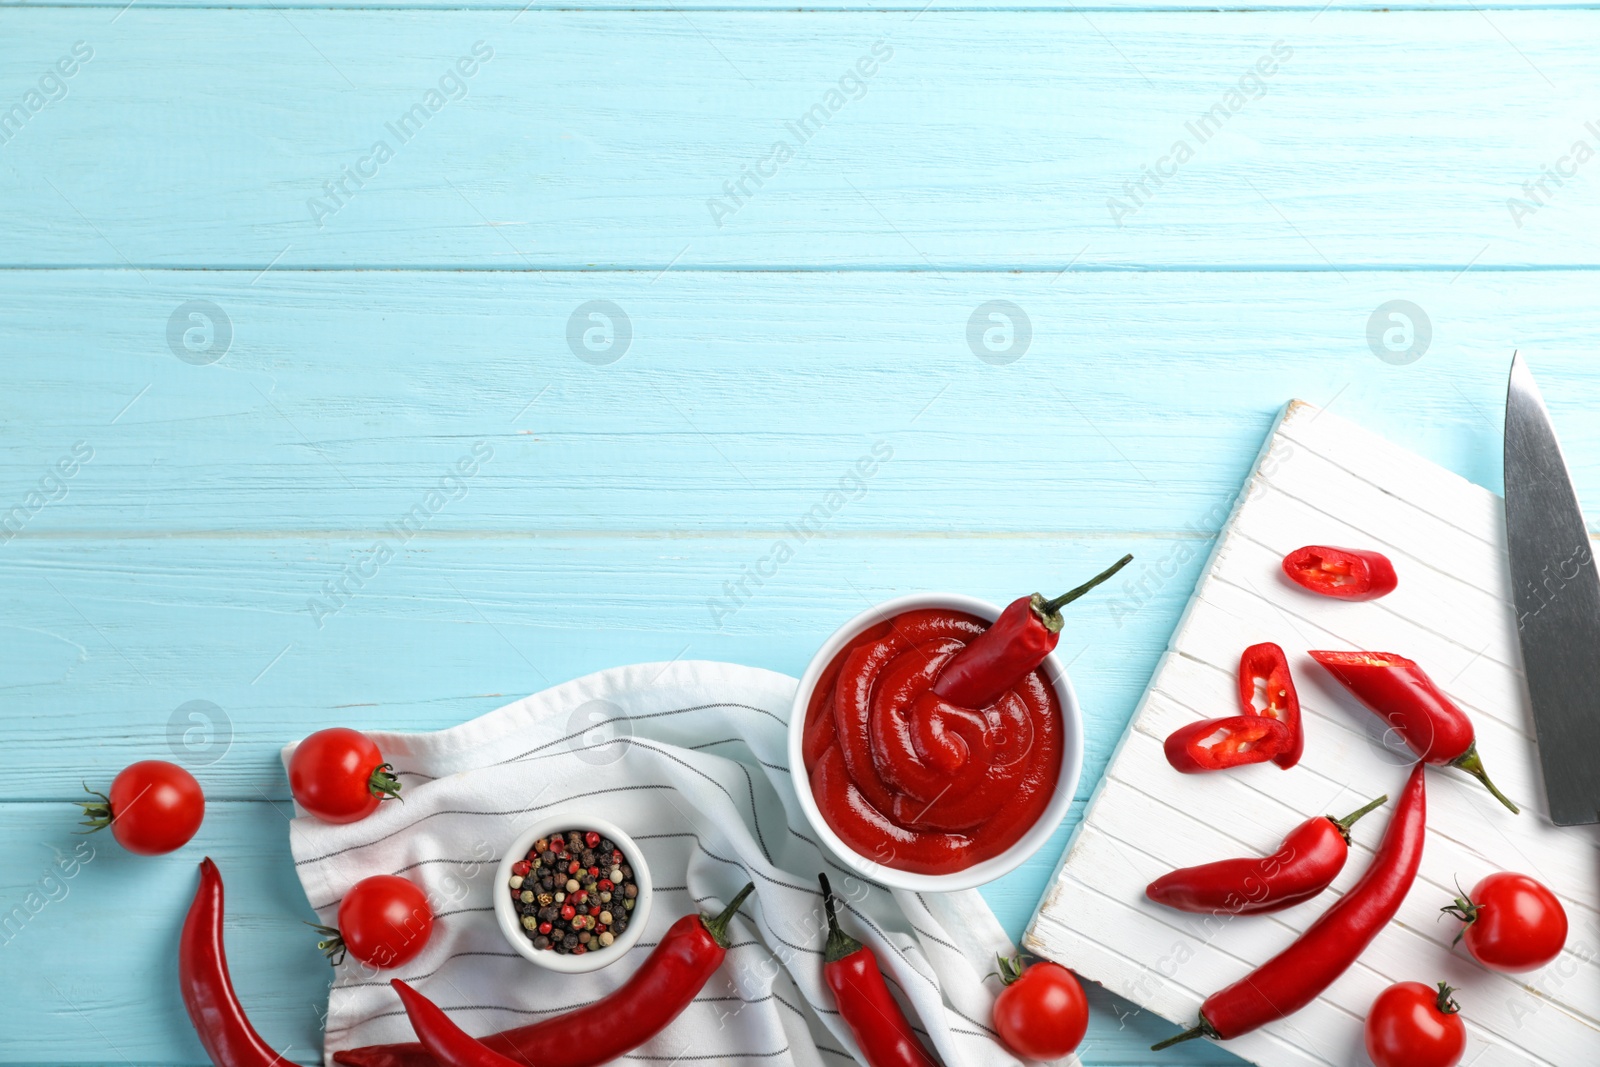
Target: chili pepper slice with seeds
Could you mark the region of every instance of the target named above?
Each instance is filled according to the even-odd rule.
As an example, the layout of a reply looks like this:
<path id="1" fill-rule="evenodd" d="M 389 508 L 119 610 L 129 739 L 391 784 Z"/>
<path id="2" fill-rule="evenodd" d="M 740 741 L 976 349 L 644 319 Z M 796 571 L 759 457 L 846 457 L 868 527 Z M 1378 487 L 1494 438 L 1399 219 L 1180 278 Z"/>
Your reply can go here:
<path id="1" fill-rule="evenodd" d="M 1474 776 L 1511 812 L 1520 813 L 1518 806 L 1500 792 L 1491 780 L 1477 751 L 1473 724 L 1464 712 L 1446 696 L 1416 662 L 1392 653 L 1360 651 L 1352 652 L 1312 651 L 1307 653 L 1330 673 L 1364 705 L 1385 720 L 1411 751 L 1427 764 L 1455 766 Z"/>
<path id="2" fill-rule="evenodd" d="M 1426 827 L 1426 795 L 1423 763 L 1413 768 L 1374 859 L 1360 880 L 1287 948 L 1243 978 L 1209 997 L 1201 1007 L 1199 1025 L 1151 1047 L 1156 1051 L 1199 1036 L 1226 1041 L 1299 1011 L 1324 991 L 1350 967 L 1382 929 L 1394 918 L 1414 881 L 1421 863 Z"/>
<path id="3" fill-rule="evenodd" d="M 1284 752 L 1290 744 L 1289 729 L 1279 720 L 1253 714 L 1197 721 L 1179 728 L 1165 740 L 1164 749 L 1169 764 L 1182 773 L 1193 774 L 1264 762 Z"/>
<path id="4" fill-rule="evenodd" d="M 1328 597 L 1353 601 L 1365 601 L 1382 597 L 1397 588 L 1398 579 L 1392 562 L 1384 555 L 1375 551 L 1312 545 L 1297 549 L 1283 558 L 1282 567 L 1287 577 L 1309 591 Z"/>
<path id="5" fill-rule="evenodd" d="M 1281 721 L 1290 732 L 1286 747 L 1271 758 L 1274 763 L 1286 770 L 1295 766 L 1303 756 L 1304 740 L 1300 704 L 1284 650 L 1276 644 L 1268 642 L 1251 645 L 1242 652 L 1238 673 L 1238 683 L 1241 707 L 1245 715 L 1259 715 Z M 1257 685 L 1264 696 L 1264 706 L 1256 707 Z"/>
<path id="6" fill-rule="evenodd" d="M 890 992 L 872 950 L 841 930 L 838 924 L 833 898 L 826 874 L 819 874 L 828 929 L 823 970 L 825 981 L 833 992 L 836 1006 L 852 1033 L 868 1067 L 937 1067 L 937 1062 L 920 1042 L 910 1023 Z"/>
<path id="7" fill-rule="evenodd" d="M 421 1042 L 367 1046 L 335 1052 L 334 1063 L 355 1067 L 456 1067 L 466 1064 L 497 1067 L 558 1064 L 562 1067 L 592 1067 L 621 1057 L 658 1034 L 691 1003 L 724 960 L 730 940 L 727 927 L 754 887 L 747 883 L 722 913 L 712 918 L 693 913 L 677 920 L 631 977 L 610 996 L 560 1016 L 486 1037 L 481 1042 L 461 1032 L 438 1007 L 397 979 L 393 984 L 401 995 Z"/>
<path id="8" fill-rule="evenodd" d="M 1039 593 L 1013 601 L 987 630 L 974 639 L 949 662 L 930 689 L 936 696 L 970 709 L 983 709 L 1012 689 L 1041 664 L 1058 643 L 1063 624 L 1060 609 L 1111 578 L 1134 558 L 1127 554 L 1108 569 L 1064 595 L 1048 601 Z"/>
<path id="9" fill-rule="evenodd" d="M 1204 914 L 1256 914 L 1280 911 L 1316 896 L 1329 886 L 1348 860 L 1351 825 L 1387 801 L 1385 795 L 1340 820 L 1330 816 L 1316 816 L 1294 829 L 1272 855 L 1262 858 L 1234 858 L 1176 870 L 1152 882 L 1145 891 L 1149 900 L 1183 911 Z"/>
<path id="10" fill-rule="evenodd" d="M 223 886 L 220 873 L 209 856 L 200 863 L 200 883 L 180 933 L 178 968 L 180 991 L 193 1026 L 208 1056 L 216 1067 L 295 1067 L 278 1055 L 260 1036 L 250 1022 L 232 987 L 223 945 Z"/>

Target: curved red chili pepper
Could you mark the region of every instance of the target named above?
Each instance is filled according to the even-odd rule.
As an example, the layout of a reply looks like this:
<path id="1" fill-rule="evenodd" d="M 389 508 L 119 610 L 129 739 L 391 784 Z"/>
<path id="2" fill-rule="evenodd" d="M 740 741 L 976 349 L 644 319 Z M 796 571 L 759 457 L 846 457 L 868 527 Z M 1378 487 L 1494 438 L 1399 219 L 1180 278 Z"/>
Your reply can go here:
<path id="1" fill-rule="evenodd" d="M 1204 720 L 1178 728 L 1165 740 L 1164 749 L 1169 764 L 1182 773 L 1193 774 L 1264 762 L 1285 751 L 1290 742 L 1289 730 L 1281 721 L 1253 714 Z"/>
<path id="2" fill-rule="evenodd" d="M 622 1056 L 659 1033 L 690 1004 L 724 960 L 729 942 L 728 924 L 755 886 L 747 884 L 719 916 L 687 915 L 677 920 L 632 976 L 608 997 L 563 1015 L 475 1040 L 462 1033 L 438 1007 L 414 990 L 395 981 L 421 1042 L 366 1046 L 334 1053 L 334 1062 L 349 1067 L 452 1067 L 456 1062 L 552 1065 L 563 1067 L 594 1067 Z M 442 1056 L 436 1044 L 459 1050 L 463 1043 L 455 1034 L 500 1059 L 456 1061 Z M 479 1055 L 469 1045 L 466 1052 L 452 1051 L 451 1055 Z"/>
<path id="3" fill-rule="evenodd" d="M 224 908 L 223 884 L 216 864 L 208 857 L 201 861 L 199 887 L 184 922 L 180 936 L 178 967 L 181 994 L 198 1038 L 215 1067 L 295 1067 L 291 1062 L 279 1056 L 256 1032 L 235 994 L 226 963 L 222 932 Z"/>
<path id="4" fill-rule="evenodd" d="M 1300 704 L 1284 650 L 1276 644 L 1268 642 L 1251 645 L 1242 652 L 1238 674 L 1238 683 L 1241 707 L 1244 714 L 1257 714 L 1282 721 L 1289 732 L 1289 740 L 1285 748 L 1271 759 L 1284 770 L 1294 767 L 1303 756 L 1304 740 Z M 1266 705 L 1258 708 L 1255 702 L 1259 684 Z"/>
<path id="5" fill-rule="evenodd" d="M 1326 546 L 1305 546 L 1286 555 L 1281 563 L 1284 573 L 1293 581 L 1310 591 L 1324 596 L 1353 601 L 1368 601 L 1385 595 L 1397 588 L 1398 580 L 1392 561 L 1377 551 L 1339 548 Z"/>
<path id="6" fill-rule="evenodd" d="M 1268 857 L 1228 859 L 1173 871 L 1152 882 L 1146 889 L 1147 898 L 1178 910 L 1204 914 L 1253 914 L 1280 911 L 1320 894 L 1342 870 L 1348 857 L 1351 825 L 1387 801 L 1384 795 L 1342 819 L 1322 815 L 1303 822 L 1285 838 L 1278 850 Z"/>
<path id="7" fill-rule="evenodd" d="M 412 1025 L 422 1044 L 437 1062 L 445 1067 L 527 1067 L 518 1061 L 496 1052 L 463 1031 L 450 1020 L 447 1014 L 430 1000 L 400 979 L 392 979 L 391 984 L 399 995 Z"/>
<path id="8" fill-rule="evenodd" d="M 1209 997 L 1202 1006 L 1198 1026 L 1151 1047 L 1155 1051 L 1200 1036 L 1227 1041 L 1298 1011 L 1312 1001 L 1350 967 L 1382 929 L 1394 918 L 1416 877 L 1422 857 L 1426 826 L 1425 765 L 1418 763 L 1412 771 L 1373 862 L 1354 887 L 1300 935 L 1293 944 L 1237 982 Z"/>
<path id="9" fill-rule="evenodd" d="M 1057 644 L 1063 624 L 1060 609 L 1111 578 L 1134 558 L 1127 554 L 1108 569 L 1064 595 L 1048 601 L 1039 593 L 1018 599 L 1008 605 L 994 623 L 953 658 L 931 688 L 932 693 L 950 702 L 973 710 L 987 707 L 1039 666 Z"/>
<path id="10" fill-rule="evenodd" d="M 1411 751 L 1428 764 L 1454 766 L 1474 776 L 1513 813 L 1520 813 L 1519 808 L 1499 791 L 1488 776 L 1475 745 L 1475 731 L 1468 716 L 1444 694 L 1416 662 L 1392 653 L 1359 651 L 1355 652 L 1312 651 L 1308 653 L 1363 704 L 1386 721 Z"/>
<path id="11" fill-rule="evenodd" d="M 921 1043 L 887 986 L 872 950 L 843 932 L 838 924 L 833 899 L 826 875 L 819 874 L 828 930 L 823 973 L 842 1018 L 849 1027 L 868 1067 L 937 1067 L 937 1063 Z"/>

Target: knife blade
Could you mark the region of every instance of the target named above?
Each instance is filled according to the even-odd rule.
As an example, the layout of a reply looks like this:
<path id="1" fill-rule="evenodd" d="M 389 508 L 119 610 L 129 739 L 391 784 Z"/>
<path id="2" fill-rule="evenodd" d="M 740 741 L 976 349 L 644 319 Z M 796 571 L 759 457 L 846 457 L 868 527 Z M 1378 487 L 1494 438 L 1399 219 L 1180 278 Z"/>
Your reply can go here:
<path id="1" fill-rule="evenodd" d="M 1584 516 L 1546 407 L 1526 363 L 1514 354 L 1507 393 L 1504 458 L 1505 510 L 1513 594 L 1526 679 L 1552 822 L 1562 826 L 1600 823 L 1600 634 L 1600 582 Z"/>

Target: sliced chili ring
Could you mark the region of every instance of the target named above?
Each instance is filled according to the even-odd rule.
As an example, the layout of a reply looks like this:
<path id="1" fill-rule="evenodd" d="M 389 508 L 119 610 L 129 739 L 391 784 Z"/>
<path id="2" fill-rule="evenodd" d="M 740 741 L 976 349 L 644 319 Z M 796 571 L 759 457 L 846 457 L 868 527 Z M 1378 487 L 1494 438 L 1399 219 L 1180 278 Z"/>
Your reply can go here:
<path id="1" fill-rule="evenodd" d="M 1289 743 L 1289 729 L 1279 720 L 1258 715 L 1241 715 L 1199 721 L 1179 728 L 1166 739 L 1164 747 L 1168 762 L 1181 773 L 1195 774 L 1264 762 L 1278 755 Z"/>
<path id="2" fill-rule="evenodd" d="M 1392 562 L 1381 553 L 1374 551 L 1310 545 L 1295 550 L 1284 557 L 1282 565 L 1285 574 L 1295 583 L 1312 592 L 1333 598 L 1356 601 L 1372 600 L 1386 595 L 1397 587 L 1398 579 Z"/>
<path id="3" fill-rule="evenodd" d="M 1271 759 L 1284 770 L 1295 766 L 1303 755 L 1304 743 L 1300 704 L 1284 650 L 1276 644 L 1268 642 L 1252 645 L 1242 652 L 1238 673 L 1238 683 L 1241 709 L 1245 715 L 1259 715 L 1282 722 L 1289 732 L 1289 738 L 1285 748 Z M 1257 706 L 1257 694 L 1264 694 L 1265 705 Z"/>

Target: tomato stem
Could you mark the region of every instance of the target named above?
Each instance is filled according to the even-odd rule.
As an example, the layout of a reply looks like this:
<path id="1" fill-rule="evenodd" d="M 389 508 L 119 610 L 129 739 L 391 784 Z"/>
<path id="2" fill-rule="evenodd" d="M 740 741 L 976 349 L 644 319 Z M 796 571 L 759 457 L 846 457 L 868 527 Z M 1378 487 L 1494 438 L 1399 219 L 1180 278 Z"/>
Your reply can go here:
<path id="1" fill-rule="evenodd" d="M 1440 909 L 1441 913 L 1450 915 L 1463 923 L 1452 943 L 1453 946 L 1461 941 L 1467 929 L 1476 921 L 1480 906 L 1475 904 L 1457 882 L 1458 895 L 1453 903 Z"/>
<path id="2" fill-rule="evenodd" d="M 78 834 L 91 834 L 107 827 L 113 822 L 114 818 L 109 797 L 102 793 L 92 790 L 84 782 L 84 790 L 94 797 L 98 797 L 98 801 L 76 801 L 84 809 L 84 818 L 80 824 L 89 828 L 74 832 Z"/>
<path id="3" fill-rule="evenodd" d="M 1457 1014 L 1460 1010 L 1459 1006 L 1451 996 L 1456 990 L 1444 982 L 1437 983 L 1439 991 L 1436 1002 L 1437 1009 L 1443 1014 L 1448 1015 Z"/>
<path id="4" fill-rule="evenodd" d="M 327 959 L 330 965 L 336 967 L 345 959 L 347 952 L 347 947 L 340 931 L 336 928 L 314 923 L 305 922 L 325 938 L 317 942 L 317 946 Z"/>
<path id="5" fill-rule="evenodd" d="M 1000 972 L 996 975 L 1001 981 L 1003 986 L 1008 986 L 1019 979 L 1027 968 L 1024 962 L 1025 957 L 1021 955 L 1010 957 L 998 955 L 996 957 Z"/>
<path id="6" fill-rule="evenodd" d="M 392 765 L 384 762 L 374 769 L 369 777 L 368 786 L 372 795 L 381 799 L 388 798 L 403 800 L 400 795 L 401 784 L 394 775 Z"/>

